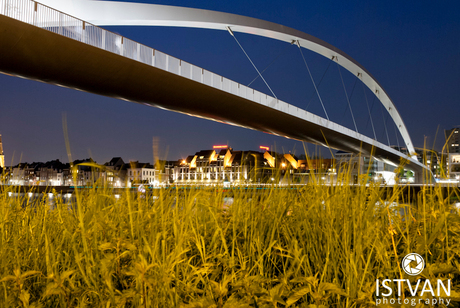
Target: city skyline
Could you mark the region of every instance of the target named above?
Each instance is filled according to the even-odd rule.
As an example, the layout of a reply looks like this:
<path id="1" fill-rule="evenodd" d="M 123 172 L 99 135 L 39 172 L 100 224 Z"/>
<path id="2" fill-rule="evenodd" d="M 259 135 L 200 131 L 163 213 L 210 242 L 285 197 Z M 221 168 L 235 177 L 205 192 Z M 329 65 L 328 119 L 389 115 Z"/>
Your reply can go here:
<path id="1" fill-rule="evenodd" d="M 443 139 L 443 130 L 455 126 L 459 109 L 455 103 L 455 85 L 459 82 L 458 37 L 459 22 L 455 18 L 453 7 L 447 8 L 427 3 L 414 8 L 406 4 L 392 3 L 401 9 L 394 13 L 389 6 L 365 4 L 362 8 L 356 2 L 327 7 L 316 4 L 305 20 L 300 17 L 309 9 L 299 1 L 292 1 L 277 10 L 277 3 L 258 3 L 245 6 L 240 2 L 229 4 L 204 4 L 202 8 L 222 11 L 264 19 L 292 27 L 313 35 L 340 48 L 366 67 L 384 87 L 397 106 L 416 146 L 423 146 L 423 136 L 429 136 L 432 143 L 439 123 L 438 141 Z M 296 150 L 298 155 L 303 152 L 301 143 L 262 133 L 117 100 L 13 77 L 1 75 L 0 82 L 4 87 L 0 132 L 3 136 L 6 165 L 18 163 L 22 154 L 22 161 L 44 161 L 54 159 L 67 160 L 62 125 L 62 115 L 66 112 L 72 159 L 92 157 L 97 161 L 106 161 L 114 155 L 142 161 L 152 161 L 152 137 L 159 138 L 160 158 L 172 160 L 181 158 L 188 153 L 222 143 L 246 150 L 257 149 L 260 145 L 275 146 L 276 151 L 287 152 Z M 240 82 L 251 81 L 256 75 L 239 48 L 228 34 L 221 31 L 128 27 L 104 27 L 122 35 Z M 252 41 L 258 44 L 258 40 L 241 35 L 241 39 L 263 69 L 285 46 L 269 43 L 266 56 L 262 51 L 249 47 Z M 183 1 L 169 1 L 160 3 L 187 6 Z M 373 42 L 368 39 L 374 35 L 383 36 Z M 219 66 L 228 60 L 238 64 Z M 288 86 L 285 82 L 275 86 L 281 89 Z M 215 55 L 228 52 L 218 59 Z M 276 69 L 266 74 L 278 74 Z M 168 145 L 170 154 L 165 156 Z M 217 51 L 209 48 L 217 45 Z"/>

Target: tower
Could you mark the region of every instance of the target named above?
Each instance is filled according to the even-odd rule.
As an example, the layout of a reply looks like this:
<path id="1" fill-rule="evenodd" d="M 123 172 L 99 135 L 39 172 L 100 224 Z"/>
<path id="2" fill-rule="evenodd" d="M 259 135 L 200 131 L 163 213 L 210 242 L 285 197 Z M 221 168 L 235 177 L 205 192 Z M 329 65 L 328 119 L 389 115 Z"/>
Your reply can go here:
<path id="1" fill-rule="evenodd" d="M 2 142 L 1 133 L 0 136 L 0 167 L 3 168 L 4 168 L 4 156 Z"/>

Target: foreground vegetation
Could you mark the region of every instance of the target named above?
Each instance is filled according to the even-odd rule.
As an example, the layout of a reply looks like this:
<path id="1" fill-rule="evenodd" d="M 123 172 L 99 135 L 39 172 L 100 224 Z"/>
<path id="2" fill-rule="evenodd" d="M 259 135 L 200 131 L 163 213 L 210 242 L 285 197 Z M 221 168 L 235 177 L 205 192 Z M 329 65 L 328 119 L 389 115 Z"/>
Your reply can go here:
<path id="1" fill-rule="evenodd" d="M 55 192 L 50 206 L 49 194 L 31 201 L 28 196 L 12 195 L 10 188 L 4 187 L 0 194 L 0 307 L 375 307 L 376 279 L 408 278 L 401 270 L 401 260 L 408 252 L 415 252 L 424 257 L 427 266 L 420 277 L 452 279 L 451 306 L 458 305 L 460 284 L 460 218 L 452 203 L 458 196 L 458 189 L 443 192 L 440 188 L 424 187 L 416 195 L 403 193 L 404 187 L 392 189 L 364 185 L 352 186 L 345 185 L 327 186 L 312 183 L 298 189 L 175 189 L 147 190 L 144 194 L 126 190 L 118 196 L 109 188 L 81 190 L 75 193 L 73 203 L 65 202 Z"/>

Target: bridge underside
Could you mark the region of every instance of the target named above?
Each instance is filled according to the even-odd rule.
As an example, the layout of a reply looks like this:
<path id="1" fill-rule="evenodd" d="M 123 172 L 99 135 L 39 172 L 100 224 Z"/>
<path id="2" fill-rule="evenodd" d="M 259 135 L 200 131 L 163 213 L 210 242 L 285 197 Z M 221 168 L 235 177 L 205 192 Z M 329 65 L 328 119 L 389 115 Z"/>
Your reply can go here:
<path id="1" fill-rule="evenodd" d="M 401 153 L 389 148 L 385 149 L 380 147 L 378 142 L 365 142 L 343 132 L 310 122 L 292 115 L 171 73 L 133 60 L 68 38 L 28 24 L 0 15 L 0 40 L 1 44 L 0 71 L 7 74 L 40 81 L 143 104 L 244 127 L 321 145 L 327 145 L 333 148 L 374 157 L 398 164 L 404 159 Z M 406 167 L 421 175 L 424 171 L 424 166 L 413 160 L 406 160 Z"/>

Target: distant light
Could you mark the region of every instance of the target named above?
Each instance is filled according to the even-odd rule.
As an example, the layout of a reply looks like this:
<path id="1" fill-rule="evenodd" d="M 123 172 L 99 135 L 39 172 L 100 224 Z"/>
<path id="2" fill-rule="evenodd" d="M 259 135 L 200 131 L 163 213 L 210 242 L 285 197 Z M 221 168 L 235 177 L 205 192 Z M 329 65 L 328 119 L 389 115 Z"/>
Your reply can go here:
<path id="1" fill-rule="evenodd" d="M 287 164 L 283 163 L 281 165 L 283 168 L 287 166 L 285 165 Z"/>
<path id="2" fill-rule="evenodd" d="M 224 149 L 228 148 L 228 145 L 215 145 L 214 144 L 213 149 Z"/>
<path id="3" fill-rule="evenodd" d="M 260 146 L 259 148 L 264 150 L 269 151 L 269 147 L 265 146 Z"/>
<path id="4" fill-rule="evenodd" d="M 185 164 L 186 162 L 186 160 L 182 160 L 182 163 Z"/>

